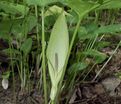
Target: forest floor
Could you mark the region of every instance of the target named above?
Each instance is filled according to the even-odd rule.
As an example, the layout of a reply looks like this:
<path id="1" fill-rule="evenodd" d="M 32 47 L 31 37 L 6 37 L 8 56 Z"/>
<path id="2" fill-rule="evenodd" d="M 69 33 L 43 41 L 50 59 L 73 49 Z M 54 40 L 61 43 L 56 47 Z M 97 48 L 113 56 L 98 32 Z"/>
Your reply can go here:
<path id="1" fill-rule="evenodd" d="M 0 85 L 0 104 L 43 104 L 41 93 L 35 89 L 34 89 L 30 92 L 29 93 L 25 91 L 21 91 L 20 84 L 19 82 L 21 81 L 16 80 L 15 91 L 14 93 L 14 91 L 13 84 L 11 83 L 9 84 L 9 88 L 6 90 L 3 89 L 2 85 Z M 13 81 L 8 81 L 11 82 Z"/>

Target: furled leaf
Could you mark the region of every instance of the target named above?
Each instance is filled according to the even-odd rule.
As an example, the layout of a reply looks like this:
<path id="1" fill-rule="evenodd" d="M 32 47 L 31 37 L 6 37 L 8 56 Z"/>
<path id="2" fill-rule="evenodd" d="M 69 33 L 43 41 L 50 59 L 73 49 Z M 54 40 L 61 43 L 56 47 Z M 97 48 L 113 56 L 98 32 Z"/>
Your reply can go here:
<path id="1" fill-rule="evenodd" d="M 101 4 L 92 2 L 81 0 L 68 0 L 68 6 L 72 8 L 79 16 L 81 18 L 85 15 L 87 14 L 91 11 L 99 6 Z"/>
<path id="2" fill-rule="evenodd" d="M 28 13 L 29 9 L 29 8 L 25 6 L 20 4 L 16 4 L 3 1 L 0 1 L 0 10 L 5 11 L 3 12 L 12 14 L 16 15 L 14 14 L 24 15 Z"/>
<path id="3" fill-rule="evenodd" d="M 20 49 L 24 54 L 25 56 L 28 55 L 29 51 L 30 52 L 32 45 L 32 40 L 33 39 L 29 38 L 26 40 L 25 41 L 21 46 Z"/>
<path id="4" fill-rule="evenodd" d="M 58 84 L 62 75 L 63 69 L 63 67 L 65 63 L 66 57 L 68 52 L 69 44 L 69 39 L 67 25 L 64 13 L 61 13 L 61 14 L 56 21 L 56 23 L 55 23 L 51 33 L 50 39 L 48 44 L 47 51 L 48 64 L 50 76 L 52 84 L 51 94 L 50 96 L 52 100 L 55 98 L 57 91 Z"/>

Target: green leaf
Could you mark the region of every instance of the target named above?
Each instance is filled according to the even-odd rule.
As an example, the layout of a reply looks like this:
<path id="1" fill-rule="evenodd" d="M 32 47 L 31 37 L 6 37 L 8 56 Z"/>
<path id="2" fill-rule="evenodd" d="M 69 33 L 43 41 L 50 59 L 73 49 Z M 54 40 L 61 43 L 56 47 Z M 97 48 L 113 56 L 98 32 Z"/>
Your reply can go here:
<path id="1" fill-rule="evenodd" d="M 111 43 L 106 41 L 99 41 L 101 42 L 97 41 L 96 44 L 96 48 L 98 49 L 102 49 L 111 45 Z"/>
<path id="2" fill-rule="evenodd" d="M 113 34 L 117 32 L 121 32 L 121 24 L 111 24 L 113 25 L 102 26 L 95 31 L 96 34 L 101 34 L 108 33 L 112 33 Z"/>
<path id="3" fill-rule="evenodd" d="M 26 32 L 30 32 L 37 24 L 37 20 L 35 16 L 30 15 L 30 16 L 27 17 L 27 19 L 25 23 L 28 28 L 27 29 L 28 31 Z"/>
<path id="4" fill-rule="evenodd" d="M 6 40 L 9 41 L 12 39 L 10 35 L 0 34 L 0 39 Z"/>
<path id="5" fill-rule="evenodd" d="M 54 3 L 60 1 L 58 0 L 28 0 L 26 1 L 28 5 L 34 5 L 43 6 L 47 6 L 49 4 Z"/>
<path id="6" fill-rule="evenodd" d="M 77 62 L 79 63 L 75 63 L 69 68 L 68 72 L 69 71 L 68 73 L 70 74 L 74 74 L 76 72 L 84 70 L 88 65 L 88 63 L 84 62 Z"/>
<path id="7" fill-rule="evenodd" d="M 29 51 L 30 52 L 32 45 L 32 40 L 33 39 L 29 38 L 21 45 L 20 49 L 24 54 L 25 56 L 28 55 Z"/>
<path id="8" fill-rule="evenodd" d="M 47 49 L 47 54 L 48 62 L 49 72 L 52 84 L 51 94 L 50 96 L 52 100 L 55 98 L 57 91 L 58 84 L 61 78 L 63 70 L 63 67 L 65 63 L 66 57 L 68 52 L 69 44 L 69 38 L 67 25 L 64 13 L 61 13 L 61 14 L 56 21 L 52 30 L 50 38 Z"/>
<path id="9" fill-rule="evenodd" d="M 0 10 L 4 11 L 5 13 L 9 13 L 14 15 L 19 14 L 20 15 L 24 15 L 28 13 L 29 9 L 29 8 L 25 6 L 20 4 L 16 4 L 3 1 L 1 1 L 0 4 Z"/>
<path id="10" fill-rule="evenodd" d="M 26 35 L 27 35 L 29 31 L 30 32 L 37 24 L 37 20 L 35 16 L 29 15 L 24 21 L 21 27 L 22 30 L 21 31 L 23 34 L 23 38 L 25 34 Z"/>
<path id="11" fill-rule="evenodd" d="M 72 8 L 79 16 L 81 18 L 85 15 L 89 13 L 91 11 L 98 7 L 100 4 L 92 2 L 80 0 L 69 0 L 68 2 L 68 6 Z"/>
<path id="12" fill-rule="evenodd" d="M 3 73 L 2 76 L 3 79 L 8 79 L 10 75 L 10 71 L 7 71 Z"/>
<path id="13" fill-rule="evenodd" d="M 0 33 L 0 37 L 6 36 L 11 37 L 11 36 L 7 34 L 12 33 L 16 38 L 17 39 L 22 39 L 26 33 L 27 35 L 29 31 L 30 32 L 37 24 L 37 20 L 35 16 L 29 15 L 24 19 L 25 18 L 16 19 L 10 20 L 12 19 L 1 21 L 0 26 L 0 31 L 1 29 Z"/>
<path id="14" fill-rule="evenodd" d="M 22 23 L 23 19 L 12 19 L 14 20 L 8 19 L 10 20 L 5 20 L 1 21 L 0 26 L 0 31 L 1 29 L 0 34 L 0 35 L 4 35 L 11 36 L 9 35 L 7 34 L 14 33 L 12 34 L 16 33 L 17 34 L 21 32 L 21 25 L 20 24 Z"/>
<path id="15" fill-rule="evenodd" d="M 8 48 L 1 51 L 8 55 L 10 54 L 10 52 L 11 50 L 11 53 L 17 55 L 21 55 L 20 51 L 16 49 L 14 49 Z M 15 56 L 15 58 L 16 58 L 16 57 Z"/>
<path id="16" fill-rule="evenodd" d="M 94 38 L 98 35 L 94 33 L 98 28 L 98 25 L 93 23 L 90 24 L 85 25 L 87 26 L 81 26 L 78 30 L 78 35 L 79 39 L 89 39 Z"/>
<path id="17" fill-rule="evenodd" d="M 98 27 L 98 25 L 92 24 L 87 24 L 87 26 L 84 26 L 80 27 L 78 31 L 78 35 L 79 39 L 88 39 L 93 38 L 98 34 L 108 34 L 106 33 L 114 35 L 115 33 L 120 32 L 121 32 L 121 24 L 113 24 L 105 26 Z"/>
<path id="18" fill-rule="evenodd" d="M 106 54 L 105 54 L 93 49 L 89 49 L 89 50 L 83 52 L 84 55 L 89 56 L 93 58 L 94 58 L 94 62 L 98 64 L 98 63 L 102 63 L 107 57 Z"/>
<path id="19" fill-rule="evenodd" d="M 103 4 L 104 0 L 99 0 L 97 1 L 101 4 Z"/>
<path id="20" fill-rule="evenodd" d="M 97 9 L 102 9 L 100 10 L 105 9 L 117 9 L 121 8 L 121 0 L 105 0 L 104 3 Z"/>

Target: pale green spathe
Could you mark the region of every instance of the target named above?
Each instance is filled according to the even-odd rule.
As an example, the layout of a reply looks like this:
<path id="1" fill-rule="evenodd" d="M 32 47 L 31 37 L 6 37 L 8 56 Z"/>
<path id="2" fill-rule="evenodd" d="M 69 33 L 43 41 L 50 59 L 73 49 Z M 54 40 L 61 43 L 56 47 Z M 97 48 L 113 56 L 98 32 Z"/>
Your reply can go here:
<path id="1" fill-rule="evenodd" d="M 55 97 L 57 92 L 58 84 L 61 78 L 63 71 L 63 66 L 64 66 L 68 51 L 69 45 L 69 38 L 67 25 L 64 13 L 61 13 L 57 20 L 56 21 L 52 30 L 50 38 L 47 49 L 47 54 L 48 62 L 49 72 L 52 84 L 52 87 L 50 96 L 51 100 L 54 100 Z"/>

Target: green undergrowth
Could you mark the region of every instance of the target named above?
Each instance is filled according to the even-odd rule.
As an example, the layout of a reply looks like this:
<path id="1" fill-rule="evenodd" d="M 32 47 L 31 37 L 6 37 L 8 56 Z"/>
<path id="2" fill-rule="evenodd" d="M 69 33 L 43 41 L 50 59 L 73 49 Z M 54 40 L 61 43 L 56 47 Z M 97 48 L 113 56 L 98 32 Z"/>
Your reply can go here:
<path id="1" fill-rule="evenodd" d="M 16 86 L 15 79 L 16 75 L 20 79 L 20 83 L 21 91 L 26 91 L 30 92 L 33 88 L 33 82 L 39 92 L 40 90 L 44 99 L 44 104 L 60 104 L 62 95 L 66 92 L 66 97 L 64 98 L 67 104 L 72 94 L 74 86 L 82 81 L 95 81 L 121 45 L 120 39 L 121 27 L 120 19 L 121 13 L 121 1 L 119 0 L 15 0 L 1 0 L 0 3 L 0 54 L 1 56 L 3 54 L 7 56 L 7 61 L 0 60 L 1 70 L 5 68 L 6 70 L 2 72 L 2 85 L 5 90 L 9 86 L 13 86 L 13 93 L 15 93 Z M 113 53 L 110 56 L 103 52 L 101 49 L 112 46 Z M 92 71 L 94 74 L 94 70 L 97 65 L 101 65 L 101 67 L 95 75 L 90 79 L 89 75 Z M 115 43 L 107 40 L 114 37 L 120 37 Z M 13 85 L 9 85 L 9 80 L 11 77 L 13 81 Z M 6 67 L 4 66 L 9 65 Z"/>

